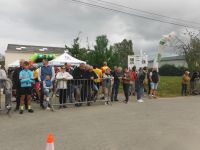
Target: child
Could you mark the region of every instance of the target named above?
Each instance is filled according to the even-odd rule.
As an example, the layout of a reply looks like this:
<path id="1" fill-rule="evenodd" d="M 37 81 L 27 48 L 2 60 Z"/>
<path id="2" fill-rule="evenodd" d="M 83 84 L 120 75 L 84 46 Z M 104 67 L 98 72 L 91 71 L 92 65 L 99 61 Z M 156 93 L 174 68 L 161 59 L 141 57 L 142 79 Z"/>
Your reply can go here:
<path id="1" fill-rule="evenodd" d="M 48 74 L 45 78 L 45 80 L 43 82 L 43 86 L 44 94 L 46 97 L 46 101 L 49 101 L 50 93 L 50 91 L 53 87 L 52 83 L 50 79 L 50 77 Z"/>
<path id="2" fill-rule="evenodd" d="M 20 72 L 19 77 L 21 86 L 20 93 L 21 94 L 20 101 L 20 114 L 23 114 L 24 110 L 24 102 L 25 96 L 27 96 L 28 104 L 28 111 L 29 113 L 33 113 L 34 112 L 32 108 L 31 107 L 31 92 L 32 88 L 33 76 L 33 72 L 29 70 L 29 64 L 26 60 L 23 64 L 23 68 L 25 68 Z"/>
<path id="3" fill-rule="evenodd" d="M 106 100 L 105 105 L 106 105 L 110 104 L 111 98 L 111 92 L 113 77 L 111 75 L 110 68 L 107 68 L 105 71 L 105 73 L 103 73 L 103 77 L 104 91 L 104 99 Z"/>
<path id="4" fill-rule="evenodd" d="M 58 80 L 57 87 L 59 90 L 59 101 L 61 105 L 60 104 L 60 108 L 66 108 L 65 103 L 66 105 L 67 91 L 67 80 L 69 80 L 73 79 L 72 75 L 71 75 L 67 72 L 65 70 L 65 66 L 62 66 L 61 69 L 61 71 L 57 73 L 56 78 Z"/>

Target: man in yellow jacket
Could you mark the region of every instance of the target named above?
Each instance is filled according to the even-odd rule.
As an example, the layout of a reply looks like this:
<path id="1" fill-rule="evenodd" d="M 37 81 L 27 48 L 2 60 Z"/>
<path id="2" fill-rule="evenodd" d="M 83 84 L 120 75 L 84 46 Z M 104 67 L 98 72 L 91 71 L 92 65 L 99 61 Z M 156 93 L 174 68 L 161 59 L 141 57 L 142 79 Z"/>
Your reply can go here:
<path id="1" fill-rule="evenodd" d="M 97 74 L 98 78 L 94 80 L 94 82 L 97 86 L 99 90 L 100 87 L 100 84 L 102 80 L 102 70 L 100 69 L 95 66 L 94 67 L 93 71 Z"/>
<path id="2" fill-rule="evenodd" d="M 183 97 L 184 95 L 187 96 L 187 87 L 189 83 L 190 79 L 189 74 L 190 72 L 189 71 L 185 71 L 184 75 L 182 77 L 182 93 L 181 93 Z"/>

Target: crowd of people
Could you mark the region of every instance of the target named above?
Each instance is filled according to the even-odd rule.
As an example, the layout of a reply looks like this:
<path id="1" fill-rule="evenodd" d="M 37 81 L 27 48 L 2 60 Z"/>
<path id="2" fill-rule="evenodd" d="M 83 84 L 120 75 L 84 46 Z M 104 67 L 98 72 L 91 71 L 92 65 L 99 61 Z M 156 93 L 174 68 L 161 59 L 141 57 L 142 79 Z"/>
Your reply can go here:
<path id="1" fill-rule="evenodd" d="M 34 100 L 40 103 L 42 109 L 51 109 L 50 99 L 54 93 L 57 93 L 59 100 L 59 108 L 66 108 L 69 103 L 74 105 L 78 107 L 82 105 L 82 103 L 87 103 L 88 106 L 93 102 L 100 99 L 105 101 L 105 105 L 109 105 L 112 102 L 119 101 L 118 95 L 121 84 L 123 88 L 124 98 L 123 102 L 126 104 L 129 102 L 130 96 L 136 96 L 137 102 L 143 102 L 142 97 L 144 96 L 144 92 L 148 93 L 149 98 L 157 98 L 157 90 L 160 79 L 158 71 L 156 68 L 150 69 L 146 67 L 136 70 L 136 67 L 131 68 L 116 66 L 112 68 L 108 66 L 107 62 L 103 62 L 102 67 L 93 66 L 83 63 L 76 67 L 71 65 L 72 64 L 67 63 L 62 66 L 56 67 L 50 66 L 47 59 L 43 59 L 41 67 L 36 64 L 30 66 L 29 61 L 20 60 L 20 65 L 11 72 L 10 69 L 7 74 L 4 68 L 0 68 L 0 77 L 6 79 L 6 76 L 12 80 L 12 82 L 8 80 L 7 88 L 9 92 L 11 85 L 14 92 L 16 99 L 16 105 L 15 110 L 22 114 L 23 114 L 25 109 L 32 114 L 34 111 L 31 106 L 31 101 Z M 181 92 L 182 96 L 185 96 L 189 94 L 200 94 L 200 89 L 197 88 L 197 83 L 199 83 L 200 77 L 199 71 L 192 74 L 186 70 L 182 77 L 182 81 L 181 83 L 182 87 Z"/>
<path id="2" fill-rule="evenodd" d="M 192 74 L 191 75 L 189 71 L 185 71 L 185 72 L 182 77 L 182 87 L 181 92 L 182 96 L 186 96 L 190 94 L 197 95 L 199 95 L 200 93 L 200 84 L 199 86 L 200 82 L 199 84 L 200 78 L 200 74 L 199 72 L 195 72 Z"/>
<path id="3" fill-rule="evenodd" d="M 54 91 L 58 91 L 59 101 L 59 108 L 66 108 L 68 103 L 76 104 L 74 106 L 81 106 L 85 101 L 89 106 L 93 101 L 94 103 L 97 99 L 101 99 L 105 101 L 105 105 L 108 105 L 115 101 L 119 101 L 118 95 L 121 84 L 123 88 L 124 98 L 123 102 L 127 104 L 129 102 L 130 96 L 135 95 L 137 102 L 143 102 L 142 97 L 144 95 L 144 91 L 148 92 L 150 98 L 156 98 L 156 92 L 158 85 L 159 80 L 159 75 L 156 69 L 153 69 L 149 71 L 147 67 L 141 68 L 137 72 L 135 67 L 131 68 L 132 69 L 126 67 L 124 68 L 117 66 L 111 69 L 106 62 L 103 63 L 101 68 L 81 63 L 78 67 L 74 67 L 67 63 L 63 66 L 57 67 L 50 66 L 47 59 L 43 59 L 41 68 L 38 65 L 30 66 L 28 61 L 20 60 L 20 66 L 14 69 L 12 76 L 13 88 L 15 92 L 16 100 L 16 106 L 15 110 L 22 114 L 23 114 L 25 109 L 29 111 L 27 112 L 33 113 L 34 111 L 31 106 L 31 103 L 33 88 L 37 96 L 37 99 L 40 103 L 41 109 L 50 109 L 51 106 L 49 102 L 51 96 Z"/>

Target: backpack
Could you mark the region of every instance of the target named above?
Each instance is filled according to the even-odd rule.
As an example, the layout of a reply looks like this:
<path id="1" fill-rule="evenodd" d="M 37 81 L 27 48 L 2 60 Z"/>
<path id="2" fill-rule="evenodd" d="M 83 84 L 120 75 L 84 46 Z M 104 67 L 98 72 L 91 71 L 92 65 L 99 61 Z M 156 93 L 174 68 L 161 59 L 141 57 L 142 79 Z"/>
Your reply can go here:
<path id="1" fill-rule="evenodd" d="M 159 79 L 159 77 L 158 72 L 154 71 L 153 70 L 152 75 L 151 79 L 152 77 L 152 82 L 157 83 L 158 83 Z"/>

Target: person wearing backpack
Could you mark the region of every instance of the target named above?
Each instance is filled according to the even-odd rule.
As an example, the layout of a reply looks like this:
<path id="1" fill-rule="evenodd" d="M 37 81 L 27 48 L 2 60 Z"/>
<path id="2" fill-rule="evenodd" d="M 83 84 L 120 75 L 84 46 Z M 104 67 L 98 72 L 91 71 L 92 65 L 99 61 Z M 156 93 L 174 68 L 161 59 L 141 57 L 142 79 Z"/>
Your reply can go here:
<path id="1" fill-rule="evenodd" d="M 159 81 L 160 80 L 158 72 L 156 68 L 153 68 L 152 73 L 151 71 L 149 76 L 150 82 L 150 87 L 151 85 L 150 96 L 149 94 L 150 98 L 152 98 L 150 97 L 157 98 L 156 93 Z"/>

